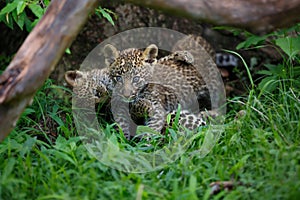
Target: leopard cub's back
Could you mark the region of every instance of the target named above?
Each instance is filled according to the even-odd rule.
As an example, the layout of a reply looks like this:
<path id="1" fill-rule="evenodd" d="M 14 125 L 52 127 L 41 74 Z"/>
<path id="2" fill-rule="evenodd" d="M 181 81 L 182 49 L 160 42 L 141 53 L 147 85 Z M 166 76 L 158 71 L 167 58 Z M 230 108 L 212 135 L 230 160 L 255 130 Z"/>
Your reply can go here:
<path id="1" fill-rule="evenodd" d="M 178 96 L 180 96 L 182 100 L 181 103 L 183 108 L 191 110 L 195 109 L 198 110 L 194 105 L 199 106 L 199 110 L 211 109 L 209 91 L 207 85 L 202 76 L 202 75 L 194 64 L 194 58 L 192 54 L 187 51 L 175 51 L 169 55 L 159 59 L 153 69 L 154 73 L 153 75 L 155 79 L 163 84 L 174 88 Z"/>

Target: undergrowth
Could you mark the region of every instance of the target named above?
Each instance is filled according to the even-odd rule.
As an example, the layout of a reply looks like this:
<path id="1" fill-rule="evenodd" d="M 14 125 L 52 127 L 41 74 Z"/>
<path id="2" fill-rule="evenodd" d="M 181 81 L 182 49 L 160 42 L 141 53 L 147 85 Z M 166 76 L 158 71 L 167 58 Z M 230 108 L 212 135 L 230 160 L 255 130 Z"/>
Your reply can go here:
<path id="1" fill-rule="evenodd" d="M 300 96 L 298 66 L 299 68 L 299 55 L 294 53 L 283 59 L 281 70 L 276 72 L 268 68 L 262 74 L 273 79 L 266 79 L 258 88 L 252 80 L 248 96 L 231 98 L 228 102 L 228 112 L 217 142 L 207 155 L 200 156 L 196 153 L 203 143 L 206 128 L 199 129 L 196 135 L 182 154 L 176 160 L 167 163 L 157 170 L 144 173 L 137 173 L 125 172 L 117 170 L 105 162 L 100 162 L 91 154 L 83 136 L 77 134 L 71 107 L 70 90 L 56 85 L 49 79 L 35 97 L 33 104 L 25 110 L 15 129 L 0 145 L 0 199 L 152 199 L 299 199 L 300 195 Z M 140 151 L 148 151 L 147 141 L 143 141 L 134 145 L 126 142 L 122 135 L 118 135 L 112 125 L 104 126 L 107 136 L 107 143 L 115 144 L 115 150 L 101 155 L 112 159 L 120 149 L 127 150 L 133 155 Z M 211 195 L 211 183 L 217 181 L 229 181 L 236 183 L 232 191 L 221 190 L 217 195 Z M 169 129 L 171 140 L 178 141 L 175 132 Z M 125 157 L 120 157 L 120 166 L 129 161 Z M 250 71 L 248 79 L 252 79 Z M 150 162 L 146 160 L 143 164 Z"/>

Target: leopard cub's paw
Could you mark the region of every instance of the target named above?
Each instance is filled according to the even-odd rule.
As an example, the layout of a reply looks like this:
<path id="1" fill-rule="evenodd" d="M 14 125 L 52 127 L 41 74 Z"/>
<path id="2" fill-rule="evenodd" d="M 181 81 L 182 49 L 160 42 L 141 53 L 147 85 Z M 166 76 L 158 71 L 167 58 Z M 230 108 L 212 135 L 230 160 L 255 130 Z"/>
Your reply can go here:
<path id="1" fill-rule="evenodd" d="M 188 64 L 193 64 L 194 62 L 194 58 L 192 54 L 190 52 L 186 51 L 175 51 L 174 54 L 174 59 L 178 61 L 185 62 Z"/>

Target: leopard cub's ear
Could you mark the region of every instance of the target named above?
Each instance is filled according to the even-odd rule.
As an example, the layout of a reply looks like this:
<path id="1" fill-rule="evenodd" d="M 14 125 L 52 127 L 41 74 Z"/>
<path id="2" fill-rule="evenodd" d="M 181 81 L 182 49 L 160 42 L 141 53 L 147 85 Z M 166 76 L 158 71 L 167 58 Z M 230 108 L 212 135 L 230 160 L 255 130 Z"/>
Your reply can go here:
<path id="1" fill-rule="evenodd" d="M 67 71 L 65 74 L 65 80 L 70 86 L 75 87 L 76 85 L 75 79 L 78 78 L 76 79 L 83 77 L 83 72 L 79 71 L 75 70 L 77 71 Z"/>
<path id="2" fill-rule="evenodd" d="M 117 57 L 119 57 L 119 52 L 116 48 L 116 47 L 110 44 L 106 44 L 104 47 L 103 51 L 105 59 L 105 63 L 107 67 L 108 66 L 114 62 Z"/>
<path id="3" fill-rule="evenodd" d="M 152 63 L 156 61 L 156 58 L 158 54 L 158 47 L 154 44 L 149 45 L 144 51 L 143 54 L 143 59 L 147 62 Z"/>

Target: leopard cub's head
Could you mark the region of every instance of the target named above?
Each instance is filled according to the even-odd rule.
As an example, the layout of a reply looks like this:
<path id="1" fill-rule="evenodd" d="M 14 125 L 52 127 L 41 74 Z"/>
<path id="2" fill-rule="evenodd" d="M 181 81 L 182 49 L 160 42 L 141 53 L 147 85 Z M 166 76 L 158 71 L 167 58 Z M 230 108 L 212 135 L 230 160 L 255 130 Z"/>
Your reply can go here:
<path id="1" fill-rule="evenodd" d="M 73 87 L 74 94 L 78 97 L 81 98 L 90 99 L 94 99 L 96 104 L 105 101 L 111 92 L 113 87 L 113 83 L 112 82 L 109 78 L 108 69 L 106 68 L 102 68 L 104 69 L 96 69 L 89 71 L 77 71 L 79 70 L 71 71 L 67 71 L 65 74 L 65 79 L 68 84 Z"/>
<path id="2" fill-rule="evenodd" d="M 145 50 L 136 49 L 134 48 L 126 49 L 122 51 L 118 51 L 113 45 L 109 44 L 104 47 L 104 54 L 106 58 L 106 63 L 109 69 L 110 75 L 115 83 L 115 91 L 117 95 L 121 97 L 125 101 L 132 101 L 136 96 L 139 90 L 141 90 L 148 82 L 151 78 L 152 71 L 152 65 L 157 62 L 156 58 L 158 53 L 158 49 L 156 45 L 152 44 L 148 46 Z"/>

